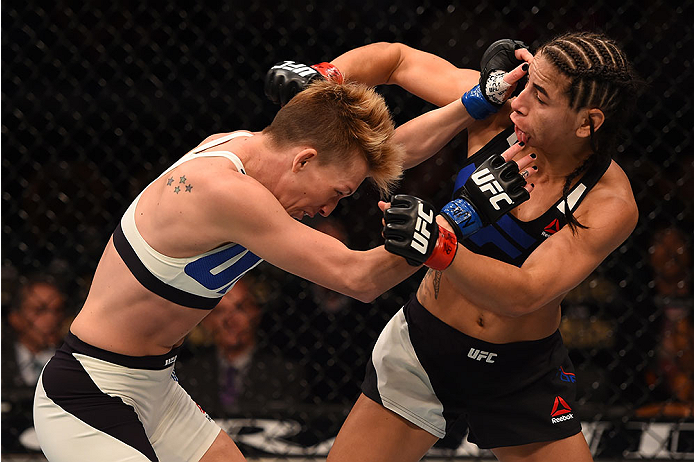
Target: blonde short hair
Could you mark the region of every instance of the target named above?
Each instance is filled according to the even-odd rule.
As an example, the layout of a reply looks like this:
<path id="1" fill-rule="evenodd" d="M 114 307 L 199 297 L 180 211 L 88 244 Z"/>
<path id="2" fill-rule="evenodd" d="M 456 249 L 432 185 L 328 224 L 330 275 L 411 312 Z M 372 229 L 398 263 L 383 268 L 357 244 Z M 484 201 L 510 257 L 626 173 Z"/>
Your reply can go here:
<path id="1" fill-rule="evenodd" d="M 303 144 L 310 146 L 320 153 L 319 162 L 342 163 L 347 164 L 355 151 L 360 152 L 366 161 L 369 169 L 368 176 L 378 189 L 382 197 L 386 197 L 402 175 L 404 155 L 404 148 L 393 141 L 394 124 L 384 99 L 369 86 L 353 82 L 339 84 L 322 79 L 314 82 L 295 96 L 283 107 L 279 110 L 271 124 L 263 131 L 279 146 Z"/>

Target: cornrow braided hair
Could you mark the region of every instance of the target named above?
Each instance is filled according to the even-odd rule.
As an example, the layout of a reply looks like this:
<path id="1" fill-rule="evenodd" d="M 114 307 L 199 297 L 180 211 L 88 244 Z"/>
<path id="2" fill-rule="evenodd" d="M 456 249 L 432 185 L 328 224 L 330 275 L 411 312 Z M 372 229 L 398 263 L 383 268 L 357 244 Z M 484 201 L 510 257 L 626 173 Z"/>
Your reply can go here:
<path id="1" fill-rule="evenodd" d="M 618 131 L 634 108 L 638 87 L 637 80 L 624 53 L 613 40 L 601 34 L 586 32 L 575 32 L 559 36 L 542 46 L 538 51 L 562 73 L 568 77 L 570 82 L 567 92 L 570 107 L 575 110 L 586 108 L 598 108 L 605 114 L 605 120 L 599 130 L 595 130 L 590 119 L 590 143 L 592 154 L 580 165 L 566 177 L 562 193 L 565 204 L 573 181 L 595 163 L 609 162 L 616 145 Z M 571 209 L 566 207 L 567 222 L 573 233 L 579 228 L 587 228 L 576 220 Z"/>

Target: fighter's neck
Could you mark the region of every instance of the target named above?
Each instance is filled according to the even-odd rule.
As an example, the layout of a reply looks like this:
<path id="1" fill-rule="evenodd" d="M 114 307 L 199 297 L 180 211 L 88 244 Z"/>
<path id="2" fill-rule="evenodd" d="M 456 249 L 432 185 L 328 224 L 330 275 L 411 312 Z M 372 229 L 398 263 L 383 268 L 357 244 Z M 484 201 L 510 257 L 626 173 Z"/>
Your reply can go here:
<path id="1" fill-rule="evenodd" d="M 291 161 L 283 158 L 284 153 L 279 152 L 271 146 L 268 137 L 259 132 L 254 132 L 254 136 L 237 138 L 228 142 L 233 144 L 229 149 L 233 152 L 241 159 L 247 174 L 262 184 L 271 191 L 273 191 L 281 176 Z"/>
<path id="2" fill-rule="evenodd" d="M 592 151 L 588 148 L 567 149 L 561 153 L 540 149 L 534 148 L 530 145 L 529 152 L 534 152 L 537 156 L 535 164 L 538 168 L 541 175 L 558 181 L 565 178 L 570 174 L 592 155 Z"/>

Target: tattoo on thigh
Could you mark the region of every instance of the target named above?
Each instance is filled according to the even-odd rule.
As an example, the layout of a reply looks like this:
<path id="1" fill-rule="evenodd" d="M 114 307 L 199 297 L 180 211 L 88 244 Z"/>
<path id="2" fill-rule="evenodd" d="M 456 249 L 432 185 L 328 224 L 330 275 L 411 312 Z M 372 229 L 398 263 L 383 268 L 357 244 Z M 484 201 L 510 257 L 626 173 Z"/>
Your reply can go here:
<path id="1" fill-rule="evenodd" d="M 183 191 L 186 192 L 191 193 L 193 188 L 192 184 L 187 183 L 187 179 L 185 175 L 180 176 L 178 182 L 176 182 L 173 176 L 167 178 L 166 183 L 167 186 L 172 186 L 176 183 L 173 189 L 173 193 L 178 194 Z"/>

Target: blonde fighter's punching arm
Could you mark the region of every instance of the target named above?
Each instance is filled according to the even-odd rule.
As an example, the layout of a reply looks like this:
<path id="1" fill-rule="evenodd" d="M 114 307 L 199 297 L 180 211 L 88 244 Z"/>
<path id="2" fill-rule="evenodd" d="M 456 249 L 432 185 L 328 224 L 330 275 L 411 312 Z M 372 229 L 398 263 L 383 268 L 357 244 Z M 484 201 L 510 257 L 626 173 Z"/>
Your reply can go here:
<path id="1" fill-rule="evenodd" d="M 328 288 L 365 302 L 371 301 L 415 272 L 403 259 L 387 252 L 382 246 L 366 251 L 351 250 L 338 240 L 305 225 L 290 217 L 274 196 L 253 178 L 237 175 L 232 180 L 216 182 L 215 203 L 207 203 L 216 213 L 205 213 L 201 211 L 202 216 L 213 217 L 207 229 L 224 239 L 239 243 L 255 254 L 277 267 Z"/>

